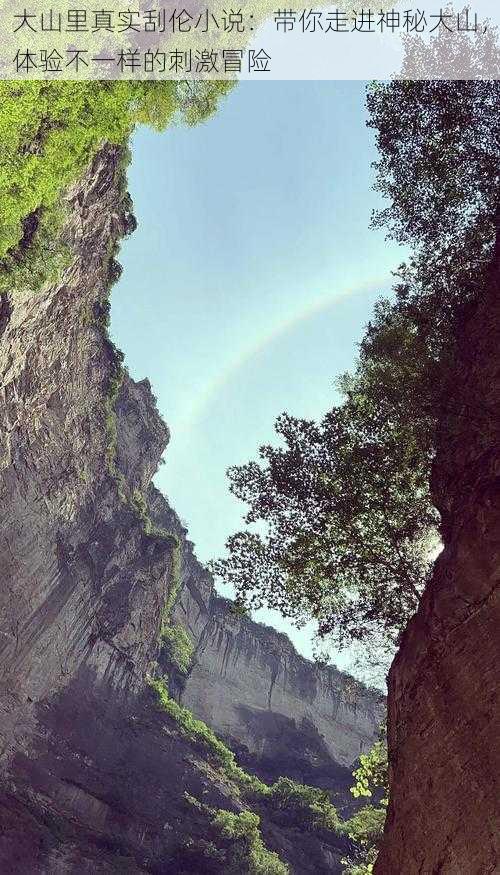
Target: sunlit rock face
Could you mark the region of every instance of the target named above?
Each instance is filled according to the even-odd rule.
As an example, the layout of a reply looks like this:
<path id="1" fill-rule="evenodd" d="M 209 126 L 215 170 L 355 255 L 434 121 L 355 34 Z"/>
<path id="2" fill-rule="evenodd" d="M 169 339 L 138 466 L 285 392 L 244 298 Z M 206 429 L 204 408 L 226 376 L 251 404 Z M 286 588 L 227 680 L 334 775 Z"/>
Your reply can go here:
<path id="1" fill-rule="evenodd" d="M 263 757 L 276 753 L 282 726 L 284 734 L 301 733 L 305 746 L 303 753 L 308 755 L 313 763 L 329 757 L 341 765 L 349 767 L 374 742 L 381 719 L 381 697 L 368 691 L 332 668 L 323 669 L 300 657 L 287 637 L 270 628 L 234 616 L 229 602 L 214 598 L 210 605 L 210 615 L 198 641 L 196 656 L 197 662 L 183 694 L 183 701 L 197 707 L 211 722 L 216 720 L 223 734 L 237 737 L 251 752 Z"/>
<path id="2" fill-rule="evenodd" d="M 214 728 L 238 750 L 240 757 L 268 778 L 284 774 L 340 792 L 343 803 L 349 800 L 348 788 L 352 783 L 352 767 L 361 753 L 369 749 L 378 735 L 384 708 L 384 698 L 333 667 L 321 667 L 300 656 L 286 636 L 236 613 L 231 602 L 216 595 L 210 575 L 197 561 L 185 531 L 160 494 L 151 490 L 149 503 L 159 524 L 178 531 L 183 547 L 182 587 L 173 618 L 187 629 L 195 646 L 193 665 L 183 689 L 178 691 L 181 702 Z"/>
<path id="3" fill-rule="evenodd" d="M 499 693 L 500 637 L 500 294 L 497 268 L 493 270 L 475 312 L 462 327 L 454 371 L 442 413 L 433 479 L 435 502 L 441 513 L 443 549 L 416 616 L 410 623 L 389 676 L 389 747 L 391 766 L 391 800 L 385 840 L 374 871 L 379 875 L 486 875 L 500 872 L 500 710 Z"/>
<path id="4" fill-rule="evenodd" d="M 237 747 L 245 762 L 254 762 L 264 777 L 272 779 L 284 773 L 302 781 L 330 788 L 348 801 L 347 789 L 352 785 L 352 768 L 360 753 L 367 750 L 376 738 L 383 715 L 382 697 L 367 690 L 333 668 L 321 668 L 299 656 L 288 638 L 272 629 L 235 616 L 230 602 L 212 597 L 206 620 L 197 642 L 195 662 L 182 695 L 182 701 L 217 729 Z M 177 615 L 193 606 L 185 592 Z"/>

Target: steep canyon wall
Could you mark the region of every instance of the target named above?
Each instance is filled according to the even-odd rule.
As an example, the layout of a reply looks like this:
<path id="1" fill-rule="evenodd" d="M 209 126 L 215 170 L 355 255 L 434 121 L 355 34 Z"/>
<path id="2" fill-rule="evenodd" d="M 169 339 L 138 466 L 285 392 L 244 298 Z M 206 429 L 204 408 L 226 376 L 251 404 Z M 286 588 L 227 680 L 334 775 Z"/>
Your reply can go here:
<path id="1" fill-rule="evenodd" d="M 176 527 L 183 542 L 182 588 L 174 612 L 174 619 L 187 629 L 195 646 L 193 665 L 179 697 L 182 702 L 228 740 L 246 764 L 251 764 L 264 777 L 271 780 L 282 774 L 341 793 L 343 803 L 352 799 L 348 791 L 352 783 L 352 768 L 360 754 L 367 751 L 377 738 L 385 707 L 384 698 L 333 667 L 321 667 L 300 656 L 286 636 L 237 613 L 230 601 L 217 596 L 210 575 L 197 561 L 190 543 L 162 497 L 157 493 L 149 503 L 157 509 L 157 521 L 171 528 Z"/>
<path id="2" fill-rule="evenodd" d="M 453 375 L 443 409 L 433 479 L 435 502 L 441 513 L 444 548 L 417 613 L 406 632 L 389 677 L 389 748 L 391 768 L 391 799 L 385 841 L 374 871 L 379 875 L 486 875 L 500 872 L 500 705 L 499 701 L 500 621 L 500 286 L 497 262 L 476 308 L 461 330 Z"/>
<path id="3" fill-rule="evenodd" d="M 233 615 L 229 605 L 216 597 L 210 578 L 197 562 L 173 511 L 150 483 L 168 439 L 168 430 L 158 415 L 148 382 L 134 383 L 125 375 L 119 392 L 120 358 L 107 336 L 104 320 L 113 266 L 109 254 L 130 225 L 120 149 L 108 147 L 100 152 L 83 178 L 66 196 L 70 215 L 63 234 L 72 258 L 58 281 L 0 297 L 0 871 L 6 875 L 199 872 L 185 861 L 213 835 L 206 811 L 221 809 L 236 813 L 255 803 L 261 815 L 264 840 L 298 873 L 340 872 L 348 843 L 331 833 L 315 835 L 276 820 L 263 804 L 246 799 L 207 746 L 189 736 L 169 714 L 158 710 L 146 678 L 156 672 L 164 607 L 178 582 L 174 567 L 181 534 L 181 587 L 175 613 L 191 632 L 196 648 L 195 662 L 182 695 L 184 701 L 238 746 L 250 765 L 281 770 L 280 757 L 293 750 L 291 772 L 303 774 L 330 768 L 327 781 L 332 787 L 375 733 L 381 702 L 362 688 L 352 699 L 348 679 L 332 670 L 321 671 L 298 657 L 285 637 Z M 165 533 L 147 525 L 147 503 Z M 203 806 L 188 804 L 185 796 L 203 800 Z M 201 871 L 214 872 L 204 856 Z"/>

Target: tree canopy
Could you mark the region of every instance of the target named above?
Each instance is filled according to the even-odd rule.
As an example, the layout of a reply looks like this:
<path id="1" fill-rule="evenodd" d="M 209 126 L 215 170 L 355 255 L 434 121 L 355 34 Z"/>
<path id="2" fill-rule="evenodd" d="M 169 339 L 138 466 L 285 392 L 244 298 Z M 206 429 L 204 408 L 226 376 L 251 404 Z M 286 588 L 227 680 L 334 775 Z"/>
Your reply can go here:
<path id="1" fill-rule="evenodd" d="M 375 166 L 376 186 L 389 201 L 374 219 L 374 225 L 384 224 L 390 235 L 411 246 L 412 255 L 397 273 L 393 299 L 379 301 L 362 341 L 356 369 L 336 382 L 342 398 L 319 423 L 283 414 L 275 421 L 279 444 L 260 447 L 259 460 L 229 469 L 230 490 L 247 505 L 246 528 L 229 537 L 226 556 L 213 564 L 214 572 L 234 586 L 238 600 L 253 607 L 268 605 L 299 624 L 312 618 L 321 637 L 330 636 L 341 646 L 357 641 L 380 641 L 391 648 L 416 607 L 430 570 L 438 523 L 428 487 L 434 451 L 436 423 L 453 356 L 456 329 L 481 290 L 484 272 L 491 258 L 498 218 L 500 83 L 475 81 L 460 82 L 394 81 L 370 86 L 368 94 L 369 125 L 376 130 L 379 159 Z"/>
<path id="2" fill-rule="evenodd" d="M 375 218 L 375 224 L 386 226 L 393 237 L 414 247 L 425 248 L 430 253 L 461 247 L 471 236 L 475 241 L 479 232 L 489 237 L 499 206 L 500 165 L 499 161 L 500 139 L 499 90 L 497 81 L 424 81 L 404 81 L 374 84 L 368 91 L 369 126 L 375 129 L 379 158 L 375 165 L 376 187 L 390 202 Z"/>

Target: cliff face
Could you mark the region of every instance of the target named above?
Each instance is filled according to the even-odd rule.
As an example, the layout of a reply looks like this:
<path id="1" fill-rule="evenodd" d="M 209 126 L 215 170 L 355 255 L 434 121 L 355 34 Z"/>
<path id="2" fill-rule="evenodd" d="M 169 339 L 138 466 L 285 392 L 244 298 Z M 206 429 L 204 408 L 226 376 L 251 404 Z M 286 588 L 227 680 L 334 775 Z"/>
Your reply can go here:
<path id="1" fill-rule="evenodd" d="M 129 558 L 142 547 L 142 532 L 137 520 L 117 504 L 115 484 L 104 461 L 107 453 L 106 403 L 114 352 L 100 330 L 91 324 L 94 308 L 107 297 L 106 255 L 111 241 L 122 235 L 127 221 L 117 180 L 119 152 L 111 149 L 91 169 L 85 185 L 72 192 L 68 200 L 72 218 L 66 230 L 67 242 L 75 256 L 60 285 L 3 300 L 4 315 L 0 339 L 0 401 L 2 406 L 0 506 L 2 655 L 1 670 L 4 689 L 9 691 L 7 713 L 25 712 L 30 724 L 30 704 L 63 687 L 84 662 L 99 678 L 112 676 L 118 685 L 123 675 L 131 684 L 145 672 L 152 658 L 151 637 L 157 625 L 157 612 L 170 573 L 165 548 L 160 559 L 165 567 L 150 579 L 149 569 L 159 569 L 160 548 L 153 542 L 147 547 L 143 567 L 131 568 Z M 160 433 L 156 448 L 160 453 L 164 442 Z"/>
<path id="2" fill-rule="evenodd" d="M 304 744 L 308 752 L 304 766 L 330 764 L 332 775 L 369 743 L 378 719 L 378 699 L 363 691 L 349 704 L 347 679 L 331 670 L 322 673 L 298 657 L 284 637 L 232 615 L 228 605 L 214 595 L 211 579 L 196 561 L 176 516 L 150 482 L 169 436 L 157 412 L 147 381 L 136 384 L 126 376 L 115 399 L 119 359 L 102 326 L 109 286 L 110 250 L 130 225 L 118 149 L 107 148 L 97 156 L 85 177 L 68 195 L 70 218 L 64 233 L 72 261 L 57 284 L 0 299 L 0 654 L 0 871 L 6 874 L 224 872 L 218 845 L 214 864 L 206 855 L 218 840 L 210 821 L 209 808 L 237 812 L 253 807 L 262 817 L 263 840 L 289 863 L 291 872 L 337 872 L 350 844 L 330 832 L 308 833 L 260 800 L 247 798 L 211 750 L 158 708 L 145 678 L 156 671 L 163 608 L 177 581 L 174 569 L 178 533 L 182 534 L 182 587 L 175 615 L 189 626 L 197 647 L 196 662 L 183 695 L 185 701 L 265 768 L 265 756 L 278 758 L 293 748 L 295 770 Z M 171 535 L 147 526 L 140 494 L 146 494 L 152 515 Z M 186 801 L 186 795 L 203 801 L 199 806 Z"/>
<path id="3" fill-rule="evenodd" d="M 321 669 L 298 656 L 288 639 L 273 630 L 234 616 L 231 604 L 213 597 L 206 625 L 197 643 L 194 665 L 181 700 L 212 725 L 216 725 L 221 734 L 244 747 L 270 778 L 277 770 L 309 782 L 334 787 L 344 775 L 344 767 L 348 784 L 352 785 L 352 767 L 360 753 L 368 749 L 376 739 L 383 714 L 383 698 L 369 692 L 332 668 Z"/>
<path id="4" fill-rule="evenodd" d="M 389 748 L 391 767 L 391 801 L 384 845 L 374 871 L 380 875 L 483 875 L 500 872 L 500 716 L 498 675 L 500 660 L 500 296 L 498 265 L 473 316 L 466 322 L 460 339 L 453 382 L 442 418 L 440 439 L 433 477 L 436 506 L 441 510 L 444 548 L 418 610 L 405 635 L 389 678 Z"/>
<path id="5" fill-rule="evenodd" d="M 0 870 L 4 873 L 155 872 L 173 851 L 176 822 L 185 820 L 181 787 L 231 809 L 230 790 L 206 776 L 206 765 L 181 738 L 168 732 L 168 723 L 146 700 L 144 677 L 156 657 L 160 613 L 171 582 L 172 542 L 146 536 L 141 521 L 119 498 L 116 484 L 105 461 L 110 438 L 106 411 L 114 354 L 102 331 L 93 324 L 93 314 L 107 297 L 109 245 L 126 230 L 127 218 L 122 196 L 118 150 L 108 149 L 96 159 L 84 182 L 68 195 L 71 217 L 65 233 L 74 258 L 59 285 L 3 299 L 0 338 L 0 401 L 2 408 L 0 479 L 0 618 Z M 166 430 L 154 411 L 148 416 L 148 458 L 137 448 L 130 462 L 137 480 L 147 480 L 165 445 Z M 188 818 L 196 835 L 196 813 Z"/>
<path id="6" fill-rule="evenodd" d="M 179 693 L 180 701 L 211 726 L 238 751 L 240 759 L 268 781 L 284 773 L 301 781 L 333 790 L 340 804 L 351 802 L 352 768 L 360 753 L 369 749 L 377 737 L 384 710 L 384 698 L 332 667 L 320 667 L 300 656 L 286 636 L 236 613 L 231 602 L 216 595 L 210 575 L 197 561 L 191 545 L 162 496 L 157 493 L 149 503 L 155 508 L 155 518 L 164 526 L 177 531 L 183 543 L 182 585 L 173 618 L 188 630 L 195 647 L 192 667 L 185 685 Z"/>

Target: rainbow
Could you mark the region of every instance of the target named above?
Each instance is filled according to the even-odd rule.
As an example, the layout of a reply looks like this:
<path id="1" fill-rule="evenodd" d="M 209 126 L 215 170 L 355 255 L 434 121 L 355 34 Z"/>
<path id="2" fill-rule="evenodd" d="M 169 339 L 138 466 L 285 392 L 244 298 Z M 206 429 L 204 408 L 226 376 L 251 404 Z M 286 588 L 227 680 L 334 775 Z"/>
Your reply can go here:
<path id="1" fill-rule="evenodd" d="M 186 411 L 172 427 L 173 436 L 177 438 L 193 428 L 210 404 L 237 373 L 267 348 L 291 332 L 300 324 L 313 318 L 319 314 L 327 311 L 341 300 L 349 296 L 390 286 L 392 276 L 386 275 L 345 289 L 307 301 L 302 307 L 287 316 L 276 321 L 263 335 L 251 341 L 211 379 L 207 382 L 193 400 Z"/>

